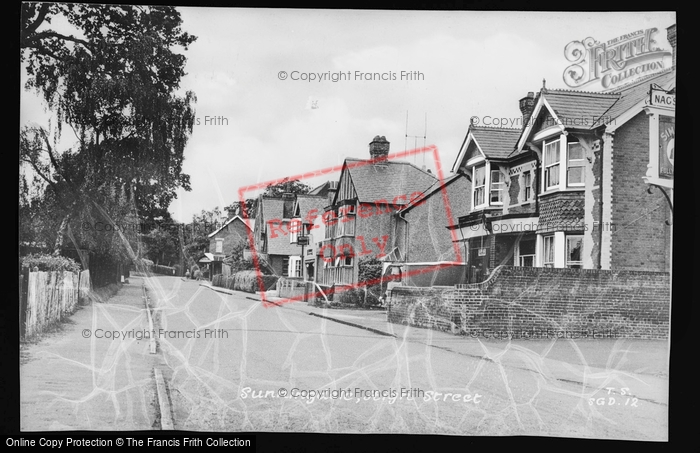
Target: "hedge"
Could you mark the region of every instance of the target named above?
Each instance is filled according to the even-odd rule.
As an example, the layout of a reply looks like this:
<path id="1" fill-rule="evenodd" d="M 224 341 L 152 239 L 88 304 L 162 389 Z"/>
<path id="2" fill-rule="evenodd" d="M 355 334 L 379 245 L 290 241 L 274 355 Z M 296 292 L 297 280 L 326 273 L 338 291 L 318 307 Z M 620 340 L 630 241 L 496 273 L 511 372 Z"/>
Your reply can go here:
<path id="1" fill-rule="evenodd" d="M 43 254 L 31 254 L 20 258 L 21 266 L 23 268 L 27 268 L 31 271 L 37 270 L 46 272 L 55 271 L 67 271 L 76 273 L 80 273 L 80 265 L 72 259 L 64 256 Z"/>
<path id="2" fill-rule="evenodd" d="M 226 277 L 220 274 L 216 275 L 212 278 L 212 285 L 238 291 L 242 291 L 252 293 L 273 289 L 276 285 L 278 277 L 273 275 L 263 275 L 259 277 L 262 279 L 262 288 L 259 287 L 258 272 L 254 270 L 238 271 Z"/>

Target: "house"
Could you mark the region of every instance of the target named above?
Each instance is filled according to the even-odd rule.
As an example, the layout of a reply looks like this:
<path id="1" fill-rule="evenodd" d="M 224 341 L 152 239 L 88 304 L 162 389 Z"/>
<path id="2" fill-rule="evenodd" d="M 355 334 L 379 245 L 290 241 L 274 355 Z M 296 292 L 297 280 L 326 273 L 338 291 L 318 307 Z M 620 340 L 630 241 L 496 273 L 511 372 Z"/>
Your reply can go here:
<path id="1" fill-rule="evenodd" d="M 396 259 L 397 250 L 395 213 L 404 207 L 421 199 L 426 191 L 436 183 L 436 177 L 412 164 L 388 159 L 390 144 L 385 137 L 376 136 L 369 145 L 370 159 L 345 158 L 338 183 L 338 190 L 334 193 L 332 201 L 323 214 L 322 219 L 326 227 L 324 240 L 318 249 L 321 264 L 317 270 L 317 282 L 323 285 L 352 285 L 357 283 L 359 275 L 358 260 L 365 258 L 374 258 L 391 261 Z"/>
<path id="2" fill-rule="evenodd" d="M 296 201 L 295 195 L 290 193 L 280 197 L 273 197 L 265 195 L 260 195 L 257 202 L 257 213 L 254 228 L 254 251 L 260 259 L 265 260 L 276 275 L 285 277 L 290 276 L 290 257 L 300 257 L 302 248 L 296 244 L 290 243 L 289 230 L 293 215 Z"/>
<path id="3" fill-rule="evenodd" d="M 457 236 L 446 227 L 457 225 L 457 219 L 469 213 L 471 205 L 469 196 L 471 183 L 465 175 L 457 173 L 441 181 L 436 181 L 430 188 L 425 191 L 424 196 L 419 202 L 406 205 L 396 212 L 396 238 L 398 262 L 423 262 L 466 261 L 466 255 L 453 240 Z"/>
<path id="4" fill-rule="evenodd" d="M 459 218 L 459 226 L 449 227 L 457 230 L 469 267 L 469 282 L 480 281 L 495 267 L 500 264 L 534 265 L 535 232 L 531 228 L 524 228 L 528 223 L 537 222 L 538 215 L 537 204 L 538 185 L 537 158 L 533 153 L 523 152 L 516 156 L 512 155 L 521 131 L 519 129 L 478 126 L 471 124 L 453 168 L 455 172 L 464 174 L 471 182 L 468 196 L 470 205 L 469 213 Z M 519 228 L 501 228 L 501 224 L 508 225 L 515 222 Z M 494 231 L 493 222 L 498 223 Z"/>
<path id="5" fill-rule="evenodd" d="M 224 273 L 224 269 L 223 262 L 226 257 L 231 255 L 236 247 L 243 245 L 248 249 L 249 237 L 249 233 L 254 227 L 255 219 L 243 219 L 239 215 L 235 215 L 225 221 L 221 227 L 208 235 L 209 241 L 209 254 L 211 254 L 210 272 L 210 276 Z"/>
<path id="6" fill-rule="evenodd" d="M 617 90 L 603 93 L 542 88 L 538 94 L 530 93 L 518 102 L 524 119 L 522 129 L 504 129 L 470 126 L 453 169 L 471 178 L 471 210 L 455 227 L 469 251 L 470 266 L 485 275 L 498 264 L 563 268 L 630 270 L 668 272 L 670 268 L 672 198 L 675 125 L 675 25 L 668 29 L 669 41 L 673 48 L 674 67 L 639 80 Z"/>
<path id="7" fill-rule="evenodd" d="M 327 184 L 327 190 L 323 191 L 322 186 L 315 189 L 309 194 L 297 194 L 293 211 L 293 220 L 290 227 L 290 243 L 297 245 L 299 236 L 306 236 L 305 244 L 302 248 L 301 255 L 290 257 L 290 268 L 289 275 L 295 277 L 302 277 L 308 281 L 314 281 L 316 278 L 319 244 L 325 237 L 325 225 L 321 217 L 329 203 L 328 190 L 332 190 L 333 185 Z"/>

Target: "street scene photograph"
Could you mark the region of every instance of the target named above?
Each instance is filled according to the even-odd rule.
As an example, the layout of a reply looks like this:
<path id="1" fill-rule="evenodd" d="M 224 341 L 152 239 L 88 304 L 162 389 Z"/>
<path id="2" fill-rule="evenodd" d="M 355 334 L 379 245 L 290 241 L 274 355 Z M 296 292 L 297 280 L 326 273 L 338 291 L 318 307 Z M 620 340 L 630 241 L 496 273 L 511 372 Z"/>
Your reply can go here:
<path id="1" fill-rule="evenodd" d="M 19 434 L 6 439 L 9 446 L 129 446 L 223 446 L 256 449 L 265 434 L 351 435 L 344 442 L 369 434 L 466 439 L 476 436 L 590 439 L 664 443 L 669 441 L 669 370 L 674 249 L 674 186 L 677 24 L 675 12 L 568 12 L 285 9 L 22 2 L 20 20 L 19 269 Z"/>

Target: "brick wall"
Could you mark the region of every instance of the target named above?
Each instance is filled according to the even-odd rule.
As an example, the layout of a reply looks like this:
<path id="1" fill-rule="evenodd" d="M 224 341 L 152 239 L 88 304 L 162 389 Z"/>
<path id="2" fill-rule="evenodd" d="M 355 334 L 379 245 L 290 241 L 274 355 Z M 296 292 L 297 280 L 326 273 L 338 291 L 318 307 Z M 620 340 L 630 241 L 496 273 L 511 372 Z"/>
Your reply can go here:
<path id="1" fill-rule="evenodd" d="M 388 318 L 390 322 L 412 325 L 460 334 L 472 334 L 486 331 L 516 337 L 524 332 L 546 332 L 552 335 L 592 335 L 593 331 L 618 338 L 668 339 L 669 330 L 670 288 L 670 274 L 649 272 L 541 268 L 502 266 L 494 270 L 488 281 L 478 284 L 428 288 L 400 287 L 394 288 L 388 304 Z"/>
<path id="2" fill-rule="evenodd" d="M 209 252 L 216 255 L 216 247 L 217 239 L 223 239 L 223 246 L 221 254 L 228 255 L 232 253 L 233 248 L 241 242 L 247 243 L 249 241 L 248 230 L 246 226 L 241 221 L 235 220 L 210 239 Z"/>
<path id="3" fill-rule="evenodd" d="M 654 189 L 650 195 L 642 178 L 646 174 L 649 157 L 649 118 L 641 111 L 639 114 L 618 129 L 615 134 L 613 157 L 612 193 L 611 269 L 641 270 L 665 272 L 670 271 L 670 227 L 665 224 L 665 220 L 670 218 L 669 205 L 660 190 Z"/>

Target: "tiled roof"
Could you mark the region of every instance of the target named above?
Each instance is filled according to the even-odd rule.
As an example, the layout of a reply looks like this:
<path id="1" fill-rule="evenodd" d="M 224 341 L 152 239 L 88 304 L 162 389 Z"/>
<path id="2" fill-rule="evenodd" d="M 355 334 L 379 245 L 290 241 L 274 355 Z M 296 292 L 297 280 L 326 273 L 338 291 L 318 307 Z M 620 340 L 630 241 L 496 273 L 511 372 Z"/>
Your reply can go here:
<path id="1" fill-rule="evenodd" d="M 504 159 L 508 157 L 516 145 L 520 135 L 521 129 L 517 128 L 501 128 L 471 125 L 469 129 L 470 132 L 487 158 L 496 159 Z"/>
<path id="2" fill-rule="evenodd" d="M 671 70 L 658 74 L 654 74 L 636 81 L 632 84 L 617 90 L 609 92 L 590 92 L 570 90 L 545 90 L 542 94 L 564 126 L 585 129 L 593 129 L 610 122 L 618 117 L 648 96 L 650 84 L 665 85 L 675 80 L 675 70 Z"/>
<path id="3" fill-rule="evenodd" d="M 372 203 L 382 199 L 390 201 L 401 195 L 406 195 L 406 204 L 412 193 L 417 192 L 424 192 L 436 182 L 437 178 L 433 175 L 407 162 L 393 161 L 388 161 L 380 163 L 364 163 L 369 161 L 347 158 L 345 162 L 360 203 Z M 401 204 L 398 199 L 397 204 Z"/>
<path id="4" fill-rule="evenodd" d="M 667 72 L 646 77 L 639 80 L 634 83 L 615 92 L 619 97 L 618 101 L 592 126 L 595 127 L 608 123 L 617 118 L 635 105 L 649 96 L 649 88 L 652 83 L 664 86 L 671 82 L 675 82 L 676 70 L 671 70 Z"/>
<path id="5" fill-rule="evenodd" d="M 463 178 L 466 180 L 466 176 L 460 173 L 456 173 L 441 181 L 440 180 L 436 181 L 433 185 L 424 192 L 424 198 L 428 198 L 437 192 L 441 192 L 442 188 L 448 186 L 458 179 Z M 417 205 L 413 204 L 412 205 L 408 205 L 402 208 L 402 212 L 406 212 L 410 210 Z"/>
<path id="6" fill-rule="evenodd" d="M 213 237 L 225 228 L 236 219 L 240 220 L 245 226 L 252 230 L 254 229 L 254 225 L 255 219 L 248 219 L 248 224 L 244 219 L 237 215 L 230 219 L 225 222 L 221 227 L 212 233 L 208 235 L 209 238 Z"/>
<path id="7" fill-rule="evenodd" d="M 328 204 L 328 200 L 326 196 L 321 195 L 317 195 L 299 194 L 297 197 L 297 203 L 299 207 L 299 214 L 302 219 L 306 218 L 308 212 L 313 209 L 317 209 L 321 213 Z"/>
<path id="8" fill-rule="evenodd" d="M 270 198 L 263 196 L 262 201 L 261 209 L 263 214 L 266 219 L 277 218 L 283 218 L 283 211 L 284 201 L 279 198 Z"/>
<path id="9" fill-rule="evenodd" d="M 563 126 L 581 129 L 588 129 L 616 103 L 620 95 L 616 93 L 598 93 L 581 91 L 559 90 L 547 90 L 542 93 L 544 98 L 551 107 Z"/>
<path id="10" fill-rule="evenodd" d="M 559 231 L 572 231 L 584 229 L 584 208 L 585 200 L 582 196 L 577 198 L 561 198 L 553 200 L 541 201 L 540 208 L 537 233 Z"/>

